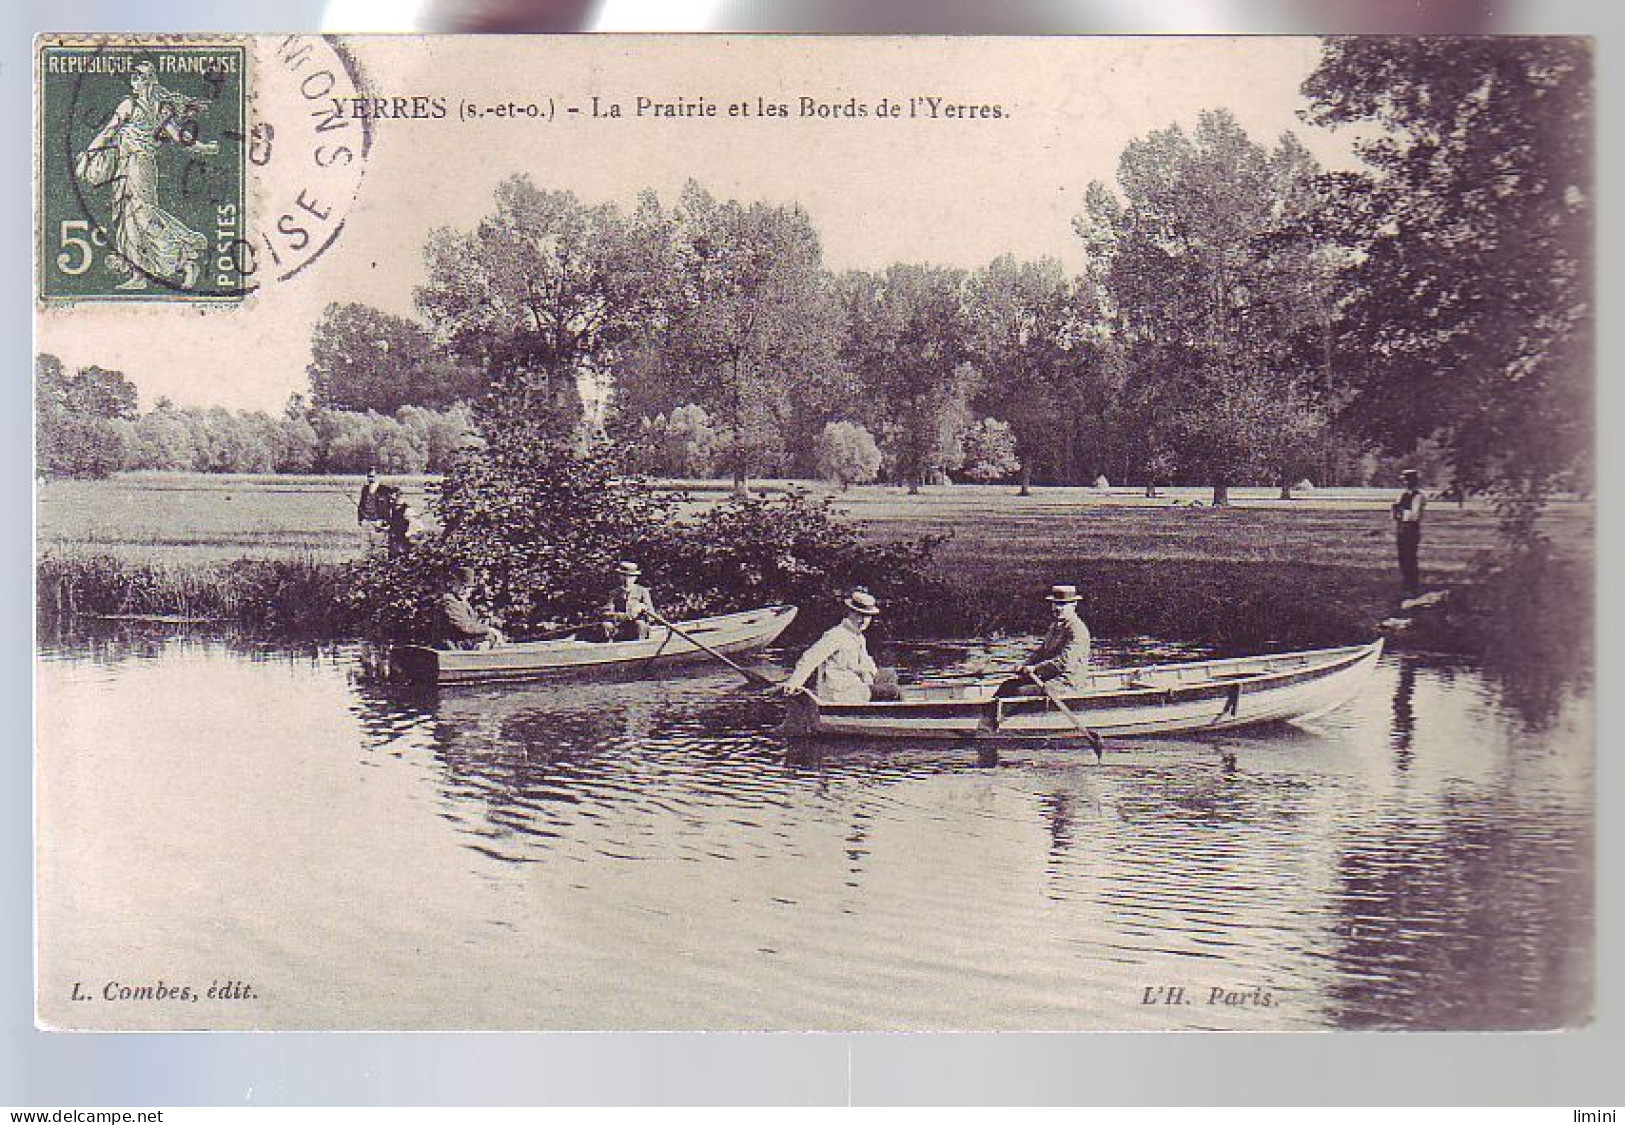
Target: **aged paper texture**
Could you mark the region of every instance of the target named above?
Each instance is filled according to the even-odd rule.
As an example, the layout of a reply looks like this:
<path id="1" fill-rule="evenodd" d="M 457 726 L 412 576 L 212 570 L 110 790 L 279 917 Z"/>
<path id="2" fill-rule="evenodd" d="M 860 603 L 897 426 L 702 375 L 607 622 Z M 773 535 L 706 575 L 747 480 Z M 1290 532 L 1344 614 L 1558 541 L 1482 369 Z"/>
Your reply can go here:
<path id="1" fill-rule="evenodd" d="M 1593 1003 L 1590 44 L 1579 40 L 1324 40 L 1313 38 L 332 37 L 47 37 L 36 44 L 37 1020 L 48 1029 L 1523 1030 L 1582 1026 Z"/>

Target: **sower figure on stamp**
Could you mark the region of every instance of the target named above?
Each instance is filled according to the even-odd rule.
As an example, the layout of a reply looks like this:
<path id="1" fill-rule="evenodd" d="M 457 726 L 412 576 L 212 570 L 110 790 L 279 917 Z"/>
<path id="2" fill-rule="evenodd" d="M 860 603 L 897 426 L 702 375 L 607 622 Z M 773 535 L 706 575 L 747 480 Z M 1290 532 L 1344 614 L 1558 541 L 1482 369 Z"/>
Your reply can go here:
<path id="1" fill-rule="evenodd" d="M 153 62 L 137 61 L 130 75 L 131 90 L 75 162 L 75 174 L 91 187 L 110 186 L 113 191 L 109 235 L 114 251 L 107 260 L 113 272 L 129 274 L 119 290 L 144 290 L 148 277 L 178 283 L 183 288 L 190 289 L 197 283 L 200 257 L 208 247 L 208 238 L 191 228 L 160 205 L 159 147 L 171 143 L 186 144 L 195 155 L 210 155 L 218 151 L 215 142 L 195 142 L 184 124 L 201 109 L 199 104 L 163 87 L 155 80 Z"/>
<path id="2" fill-rule="evenodd" d="M 1391 508 L 1396 527 L 1398 560 L 1401 573 L 1403 594 L 1407 598 L 1416 597 L 1420 592 L 1419 550 L 1423 516 L 1427 500 L 1419 485 L 1420 473 L 1416 470 L 1408 469 L 1401 474 L 1405 489 Z"/>
<path id="3" fill-rule="evenodd" d="M 656 612 L 650 589 L 638 582 L 642 570 L 635 562 L 624 561 L 616 565 L 621 584 L 609 601 L 603 608 L 603 641 L 639 640 L 648 637 L 650 632 L 649 620 Z"/>
<path id="4" fill-rule="evenodd" d="M 468 599 L 476 576 L 473 569 L 464 566 L 453 573 L 447 590 L 441 597 L 439 605 L 441 638 L 448 648 L 469 650 L 495 647 L 506 643 L 507 639 L 500 629 L 487 623 L 472 606 Z"/>
<path id="5" fill-rule="evenodd" d="M 1080 690 L 1086 686 L 1092 647 L 1091 634 L 1076 610 L 1081 598 L 1076 585 L 1054 585 L 1046 598 L 1052 606 L 1052 623 L 1041 643 L 1015 675 L 998 686 L 979 724 L 984 729 L 995 729 L 998 721 L 998 699 L 1046 694 L 1039 681 L 1049 684 L 1051 689 L 1063 693 Z"/>

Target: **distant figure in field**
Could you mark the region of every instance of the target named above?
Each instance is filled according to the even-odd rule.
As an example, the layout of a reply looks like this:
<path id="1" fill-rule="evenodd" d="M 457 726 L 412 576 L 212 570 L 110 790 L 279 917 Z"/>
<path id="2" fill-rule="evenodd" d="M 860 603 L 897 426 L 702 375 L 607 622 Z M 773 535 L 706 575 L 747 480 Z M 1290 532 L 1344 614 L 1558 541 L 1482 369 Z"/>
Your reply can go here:
<path id="1" fill-rule="evenodd" d="M 603 608 L 602 630 L 604 641 L 639 640 L 650 635 L 650 621 L 656 612 L 650 589 L 638 582 L 642 569 L 634 562 L 624 561 L 616 565 L 621 584 Z"/>
<path id="2" fill-rule="evenodd" d="M 388 554 L 392 557 L 402 554 L 407 548 L 413 525 L 411 510 L 404 500 L 399 488 L 392 485 L 384 484 L 378 486 L 374 499 L 377 525 L 382 527 L 387 537 Z"/>
<path id="3" fill-rule="evenodd" d="M 448 648 L 468 650 L 495 647 L 506 643 L 507 639 L 500 629 L 487 623 L 473 607 L 468 599 L 475 579 L 474 569 L 463 567 L 453 572 L 447 591 L 442 595 L 439 603 L 441 639 Z"/>
<path id="4" fill-rule="evenodd" d="M 1407 598 L 1416 597 L 1420 592 L 1419 549 L 1426 498 L 1419 486 L 1420 476 L 1418 470 L 1408 469 L 1401 473 L 1404 490 L 1391 508 L 1396 527 L 1398 558 L 1401 573 L 1403 594 Z"/>
<path id="5" fill-rule="evenodd" d="M 377 504 L 378 491 L 381 486 L 376 469 L 369 469 L 360 493 L 357 508 L 357 523 L 364 526 L 383 519 Z"/>
<path id="6" fill-rule="evenodd" d="M 853 590 L 842 603 L 846 611 L 842 621 L 831 628 L 805 652 L 779 690 L 788 696 L 796 696 L 815 677 L 813 693 L 824 702 L 867 702 L 874 697 L 878 669 L 867 648 L 865 634 L 880 610 L 878 600 L 864 588 Z"/>

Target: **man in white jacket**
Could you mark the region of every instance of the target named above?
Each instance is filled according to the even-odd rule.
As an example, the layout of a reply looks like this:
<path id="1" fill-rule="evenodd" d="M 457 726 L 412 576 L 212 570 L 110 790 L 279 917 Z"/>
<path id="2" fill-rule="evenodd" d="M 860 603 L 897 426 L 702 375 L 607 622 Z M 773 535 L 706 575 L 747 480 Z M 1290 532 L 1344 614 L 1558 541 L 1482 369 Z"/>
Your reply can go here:
<path id="1" fill-rule="evenodd" d="M 831 628 L 806 651 L 780 689 L 787 695 L 797 695 L 815 675 L 814 694 L 823 702 L 868 702 L 871 698 L 878 669 L 868 651 L 864 634 L 880 611 L 878 601 L 866 589 L 854 589 L 843 602 L 847 611 L 842 621 Z"/>

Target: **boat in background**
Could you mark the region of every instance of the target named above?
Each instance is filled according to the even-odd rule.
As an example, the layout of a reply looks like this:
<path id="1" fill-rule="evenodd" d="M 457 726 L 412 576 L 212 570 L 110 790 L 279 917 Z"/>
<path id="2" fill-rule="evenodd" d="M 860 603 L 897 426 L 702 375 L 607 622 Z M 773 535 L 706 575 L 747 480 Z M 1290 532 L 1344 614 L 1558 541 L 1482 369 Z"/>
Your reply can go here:
<path id="1" fill-rule="evenodd" d="M 994 683 L 928 685 L 905 689 L 900 700 L 847 703 L 816 701 L 805 693 L 791 700 L 784 730 L 791 737 L 834 737 L 931 739 L 1024 738 L 1130 737 L 1228 730 L 1257 724 L 1314 719 L 1346 703 L 1363 688 L 1383 649 L 1382 640 L 1365 645 L 1271 655 L 1110 669 L 1092 673 L 1085 688 L 1057 694 L 993 698 Z"/>
<path id="2" fill-rule="evenodd" d="M 396 677 L 417 683 L 442 685 L 542 679 L 560 675 L 592 673 L 634 675 L 662 666 L 711 658 L 705 648 L 733 656 L 771 645 L 793 621 L 798 610 L 791 606 L 771 606 L 760 609 L 675 623 L 677 630 L 661 624 L 652 625 L 649 637 L 627 641 L 597 642 L 578 639 L 575 635 L 553 640 L 513 643 L 488 649 L 450 650 L 419 646 L 398 646 L 391 651 L 391 669 Z"/>

